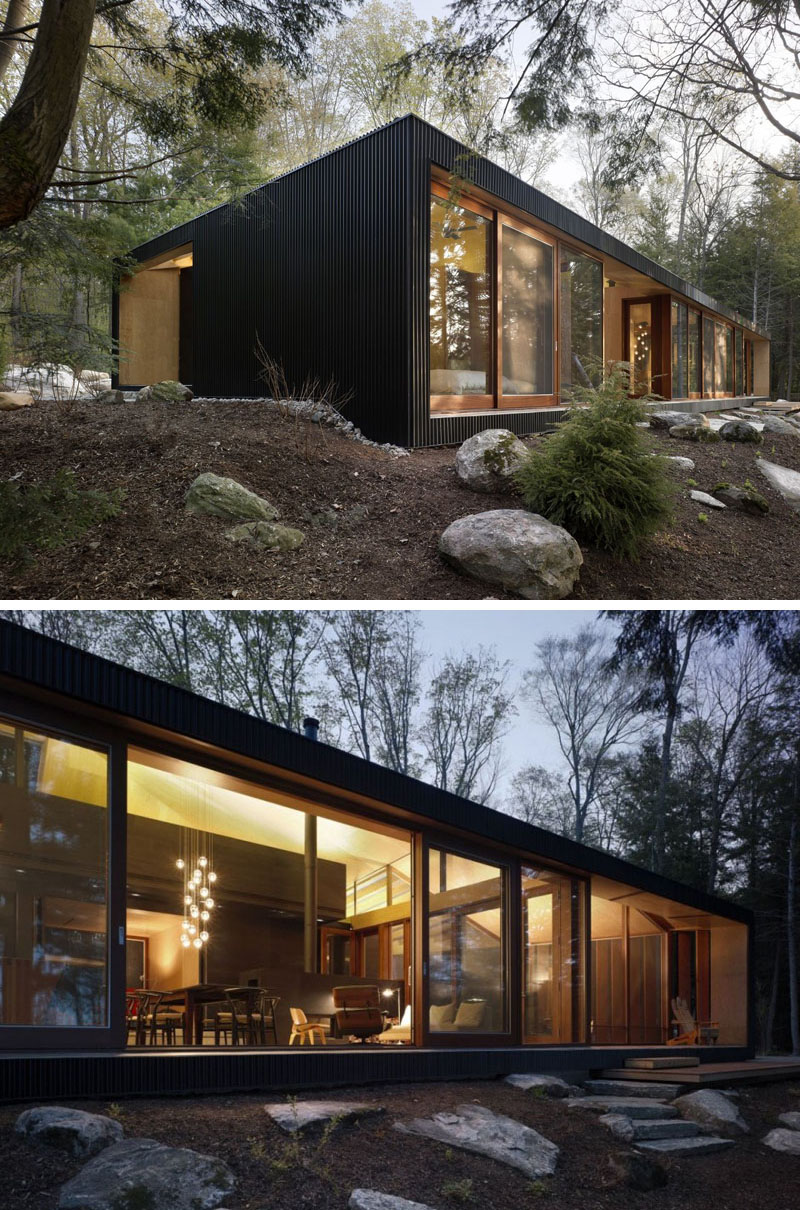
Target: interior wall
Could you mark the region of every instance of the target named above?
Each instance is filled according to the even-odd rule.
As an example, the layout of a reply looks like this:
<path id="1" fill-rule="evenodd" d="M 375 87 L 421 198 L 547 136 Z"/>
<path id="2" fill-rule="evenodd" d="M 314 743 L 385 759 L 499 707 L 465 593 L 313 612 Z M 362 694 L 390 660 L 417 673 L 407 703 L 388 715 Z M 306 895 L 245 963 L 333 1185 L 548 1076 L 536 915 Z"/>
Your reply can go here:
<path id="1" fill-rule="evenodd" d="M 711 1019 L 719 1022 L 719 1031 L 718 1045 L 746 1045 L 748 1036 L 748 938 L 746 926 L 741 925 L 713 928 L 711 932 Z"/>
<path id="2" fill-rule="evenodd" d="M 180 329 L 180 268 L 175 268 L 143 270 L 124 280 L 119 297 L 119 331 L 120 353 L 119 381 L 122 385 L 141 386 L 164 380 L 177 380 L 179 375 Z"/>
<path id="3" fill-rule="evenodd" d="M 199 981 L 199 952 L 193 948 L 186 949 L 181 944 L 182 919 L 178 918 L 175 924 L 150 936 L 148 940 L 148 978 L 150 986 L 156 990 L 164 990 L 189 986 Z"/>

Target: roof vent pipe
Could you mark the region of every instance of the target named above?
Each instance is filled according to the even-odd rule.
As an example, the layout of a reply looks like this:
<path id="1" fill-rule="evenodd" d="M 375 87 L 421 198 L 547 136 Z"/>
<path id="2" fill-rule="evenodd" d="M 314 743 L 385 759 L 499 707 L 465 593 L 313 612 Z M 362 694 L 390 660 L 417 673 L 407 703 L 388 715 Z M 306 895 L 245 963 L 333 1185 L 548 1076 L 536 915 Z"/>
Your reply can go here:
<path id="1" fill-rule="evenodd" d="M 318 741 L 319 719 L 312 717 L 305 717 L 303 720 L 303 734 L 305 738 L 314 741 Z"/>

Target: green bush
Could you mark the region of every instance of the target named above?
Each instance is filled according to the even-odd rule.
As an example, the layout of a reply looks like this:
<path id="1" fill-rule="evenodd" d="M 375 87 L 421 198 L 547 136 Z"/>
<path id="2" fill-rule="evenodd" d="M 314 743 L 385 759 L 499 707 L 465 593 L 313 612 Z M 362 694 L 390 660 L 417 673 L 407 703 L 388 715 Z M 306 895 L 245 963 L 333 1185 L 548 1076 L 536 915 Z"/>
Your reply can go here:
<path id="1" fill-rule="evenodd" d="M 76 486 L 73 471 L 61 470 L 49 481 L 24 485 L 15 481 L 0 481 L 0 558 L 21 562 L 35 549 L 56 547 L 77 536 L 91 526 L 118 514 L 125 494 L 119 489 L 109 493 L 101 490 L 81 490 Z"/>
<path id="2" fill-rule="evenodd" d="M 638 422 L 644 418 L 643 401 L 629 397 L 629 370 L 623 362 L 612 366 L 601 386 L 581 388 L 573 394 L 574 403 L 566 419 L 553 434 L 546 437 L 542 452 L 533 450 L 515 477 L 526 507 L 569 531 L 575 538 L 621 556 L 634 557 L 642 540 L 656 531 L 669 519 L 672 490 L 664 459 L 653 457 Z"/>

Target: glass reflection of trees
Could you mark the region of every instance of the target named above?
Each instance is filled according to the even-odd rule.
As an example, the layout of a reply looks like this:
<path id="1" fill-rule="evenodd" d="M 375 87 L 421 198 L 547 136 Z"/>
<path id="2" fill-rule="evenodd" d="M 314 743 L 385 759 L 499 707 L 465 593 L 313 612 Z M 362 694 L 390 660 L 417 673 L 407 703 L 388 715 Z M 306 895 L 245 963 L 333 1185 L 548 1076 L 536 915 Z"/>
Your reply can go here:
<path id="1" fill-rule="evenodd" d="M 575 386 L 597 386 L 603 378 L 603 263 L 572 250 L 562 249 L 560 265 L 560 364 L 562 397 L 567 398 Z"/>
<path id="2" fill-rule="evenodd" d="M 503 352 L 503 394 L 548 395 L 553 392 L 553 250 L 551 246 L 505 224 L 502 233 L 502 256 L 503 316 L 502 320 Z"/>
<path id="3" fill-rule="evenodd" d="M 480 215 L 433 194 L 431 202 L 430 307 L 431 389 L 433 394 L 482 395 L 491 393 L 491 324 L 492 302 L 491 244 L 493 223 Z"/>
<path id="4" fill-rule="evenodd" d="M 107 758 L 103 752 L 7 723 L 0 723 L 0 803 L 3 825 L 0 835 L 0 1023 L 8 1025 L 64 1026 L 104 1026 L 107 1020 Z"/>

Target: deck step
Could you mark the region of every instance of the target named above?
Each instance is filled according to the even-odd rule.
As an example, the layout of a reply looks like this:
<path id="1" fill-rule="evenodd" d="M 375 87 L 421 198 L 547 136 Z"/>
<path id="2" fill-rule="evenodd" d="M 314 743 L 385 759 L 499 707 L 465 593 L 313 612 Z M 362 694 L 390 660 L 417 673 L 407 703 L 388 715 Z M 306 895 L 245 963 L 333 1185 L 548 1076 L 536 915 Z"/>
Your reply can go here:
<path id="1" fill-rule="evenodd" d="M 734 1146 L 734 1140 L 726 1139 L 715 1136 L 699 1136 L 695 1138 L 672 1138 L 638 1142 L 636 1146 L 640 1149 L 659 1154 L 683 1156 L 690 1156 L 713 1153 Z"/>
<path id="2" fill-rule="evenodd" d="M 606 1114 L 623 1115 L 633 1120 L 664 1120 L 678 1117 L 678 1109 L 661 1101 L 656 1101 L 652 1098 L 586 1096 L 578 1098 L 570 1098 L 566 1102 L 568 1108 Z"/>
<path id="3" fill-rule="evenodd" d="M 634 1058 L 625 1060 L 624 1068 L 635 1070 L 665 1070 L 700 1066 L 699 1058 L 691 1056 L 671 1056 L 666 1057 Z"/>
<path id="4" fill-rule="evenodd" d="M 681 1139 L 695 1138 L 703 1133 L 697 1123 L 680 1119 L 631 1120 L 626 1115 L 610 1114 L 600 1118 L 600 1122 L 607 1127 L 618 1137 L 630 1142 L 671 1139 Z"/>
<path id="5" fill-rule="evenodd" d="M 674 1084 L 636 1080 L 589 1079 L 584 1082 L 583 1086 L 589 1095 L 634 1097 L 672 1100 L 677 1096 L 680 1090 L 680 1085 Z"/>

